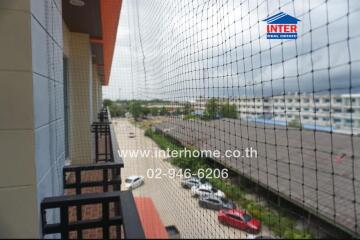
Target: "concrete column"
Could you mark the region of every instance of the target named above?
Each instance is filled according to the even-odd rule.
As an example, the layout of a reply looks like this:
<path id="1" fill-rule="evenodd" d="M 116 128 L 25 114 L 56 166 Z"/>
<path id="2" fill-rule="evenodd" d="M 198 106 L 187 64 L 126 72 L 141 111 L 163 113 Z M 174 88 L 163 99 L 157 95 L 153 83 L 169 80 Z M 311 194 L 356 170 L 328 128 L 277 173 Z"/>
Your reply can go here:
<path id="1" fill-rule="evenodd" d="M 98 101 L 99 109 L 103 108 L 102 107 L 102 101 L 103 103 L 102 95 L 103 97 L 102 92 L 102 84 L 99 80 L 99 82 L 98 89 L 99 87 L 98 93 L 99 93 L 98 97 Z"/>
<path id="2" fill-rule="evenodd" d="M 99 79 L 96 66 L 94 63 L 93 68 L 93 80 L 92 84 L 93 98 L 93 117 L 94 121 L 97 121 L 97 116 L 99 111 L 98 102 L 99 104 L 98 97 L 98 92 L 99 88 L 98 87 L 99 83 Z"/>
<path id="3" fill-rule="evenodd" d="M 64 151 L 63 102 L 62 39 L 61 6 L 53 1 L 4 0 L 0 2 L 0 53 L 0 112 L 0 151 L 2 155 L 3 163 L 0 169 L 0 238 L 40 238 L 40 214 L 39 203 L 46 196 L 59 195 L 62 189 L 59 172 L 64 162 Z M 53 220 L 56 214 L 50 212 L 49 221 Z"/>
<path id="4" fill-rule="evenodd" d="M 91 97 L 92 93 L 91 88 L 92 90 L 92 63 L 90 43 L 88 34 L 76 33 L 71 32 L 70 51 L 70 85 L 69 83 L 70 102 L 70 159 L 73 164 L 77 164 L 92 163 L 91 154 L 91 129 L 90 129 L 92 121 L 92 101 Z"/>

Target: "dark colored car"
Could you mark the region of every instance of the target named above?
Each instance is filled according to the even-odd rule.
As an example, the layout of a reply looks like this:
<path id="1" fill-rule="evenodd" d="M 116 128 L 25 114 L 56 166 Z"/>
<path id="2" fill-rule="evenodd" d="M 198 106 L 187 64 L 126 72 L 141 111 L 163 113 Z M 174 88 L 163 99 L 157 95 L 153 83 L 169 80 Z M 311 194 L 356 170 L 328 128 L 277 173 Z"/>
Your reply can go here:
<path id="1" fill-rule="evenodd" d="M 218 219 L 220 223 L 242 230 L 246 231 L 250 233 L 255 234 L 259 233 L 261 229 L 261 222 L 248 214 L 245 211 L 237 209 L 233 209 L 231 210 L 220 210 L 218 214 Z"/>
<path id="2" fill-rule="evenodd" d="M 216 210 L 227 209 L 232 209 L 236 208 L 236 205 L 232 201 L 225 198 L 213 196 L 204 196 L 199 199 L 199 206 L 205 208 Z"/>

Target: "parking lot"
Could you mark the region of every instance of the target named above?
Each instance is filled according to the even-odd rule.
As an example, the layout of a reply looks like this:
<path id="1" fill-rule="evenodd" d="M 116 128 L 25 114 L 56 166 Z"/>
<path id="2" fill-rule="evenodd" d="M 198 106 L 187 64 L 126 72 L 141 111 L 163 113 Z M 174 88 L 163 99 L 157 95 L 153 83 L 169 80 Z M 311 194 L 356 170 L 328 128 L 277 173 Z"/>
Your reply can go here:
<path id="1" fill-rule="evenodd" d="M 134 175 L 141 175 L 145 177 L 145 184 L 133 191 L 134 196 L 151 197 L 165 226 L 168 225 L 176 225 L 179 230 L 182 237 L 187 238 L 253 238 L 254 236 L 245 232 L 219 224 L 216 211 L 200 208 L 197 199 L 191 197 L 190 190 L 183 189 L 180 184 L 180 178 L 172 179 L 166 176 L 161 176 L 161 179 L 149 178 L 146 177 L 148 169 L 155 169 L 160 168 L 162 173 L 167 173 L 169 169 L 175 168 L 170 163 L 159 157 L 134 157 L 126 156 L 124 159 L 125 167 L 122 171 L 122 175 L 123 181 L 127 176 Z M 120 148 L 123 150 L 128 149 L 140 149 L 144 150 L 157 149 L 156 144 L 150 139 L 144 136 L 144 131 L 136 127 L 125 119 L 113 120 Z M 260 234 L 269 236 L 269 230 L 264 226 Z"/>

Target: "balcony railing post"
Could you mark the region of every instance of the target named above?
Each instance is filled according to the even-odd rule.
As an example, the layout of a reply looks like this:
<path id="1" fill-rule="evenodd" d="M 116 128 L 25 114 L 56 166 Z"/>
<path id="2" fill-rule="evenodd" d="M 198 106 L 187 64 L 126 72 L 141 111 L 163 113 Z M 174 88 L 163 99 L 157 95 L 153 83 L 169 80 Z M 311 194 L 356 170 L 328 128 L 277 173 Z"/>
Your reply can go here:
<path id="1" fill-rule="evenodd" d="M 96 163 L 99 161 L 99 143 L 98 136 L 99 138 L 98 133 L 98 126 L 96 125 L 94 126 L 95 130 L 94 128 L 95 134 L 95 149 Z"/>
<path id="2" fill-rule="evenodd" d="M 68 233 L 68 224 L 69 220 L 68 213 L 68 207 L 64 205 L 60 207 L 60 222 L 62 223 L 61 226 L 61 239 L 67 239 L 69 238 Z"/>
<path id="3" fill-rule="evenodd" d="M 79 195 L 82 193 L 81 186 L 81 173 L 78 169 L 75 173 L 75 178 L 76 190 L 76 194 Z M 78 205 L 76 207 L 76 211 L 77 221 L 81 221 L 82 219 L 82 207 Z M 79 230 L 77 232 L 77 238 L 80 239 L 82 238 L 82 232 L 83 231 Z"/>
<path id="4" fill-rule="evenodd" d="M 109 229 L 110 231 L 109 224 L 109 203 L 110 202 L 106 201 L 102 203 L 102 220 L 104 224 L 103 231 L 103 239 L 109 239 Z"/>

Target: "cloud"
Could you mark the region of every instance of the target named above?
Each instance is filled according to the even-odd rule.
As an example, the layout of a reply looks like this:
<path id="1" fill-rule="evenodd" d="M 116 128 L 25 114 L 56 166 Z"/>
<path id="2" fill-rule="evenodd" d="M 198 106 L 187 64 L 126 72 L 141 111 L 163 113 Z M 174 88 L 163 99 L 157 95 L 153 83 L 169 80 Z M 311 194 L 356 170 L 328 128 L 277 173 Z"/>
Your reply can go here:
<path id="1" fill-rule="evenodd" d="M 109 97 L 116 97 L 117 93 L 111 92 L 111 88 L 124 88 L 124 98 L 139 96 L 147 98 L 161 98 L 171 100 L 188 100 L 200 95 L 228 96 L 247 95 L 277 95 L 286 92 L 308 92 L 337 91 L 348 91 L 350 87 L 356 88 L 360 87 L 359 49 L 360 31 L 357 25 L 360 19 L 360 1 L 351 0 L 347 6 L 347 1 L 335 0 L 324 1 L 320 0 L 305 1 L 301 0 L 276 1 L 244 1 L 188 0 L 184 1 L 128 0 L 123 3 L 113 64 L 110 85 L 107 89 Z M 282 11 L 301 19 L 297 40 L 266 40 L 266 24 L 262 19 Z"/>

